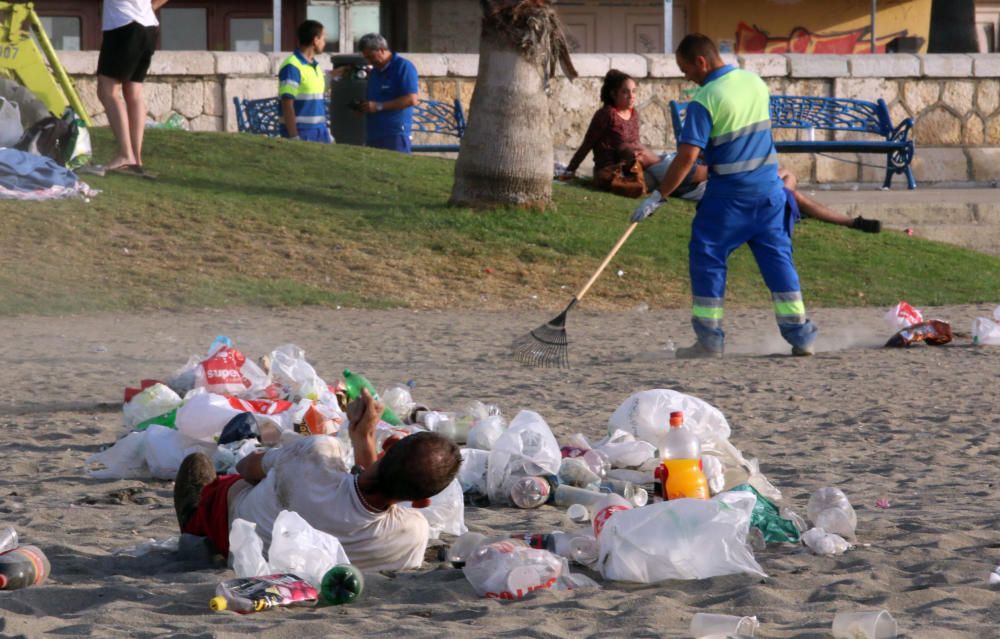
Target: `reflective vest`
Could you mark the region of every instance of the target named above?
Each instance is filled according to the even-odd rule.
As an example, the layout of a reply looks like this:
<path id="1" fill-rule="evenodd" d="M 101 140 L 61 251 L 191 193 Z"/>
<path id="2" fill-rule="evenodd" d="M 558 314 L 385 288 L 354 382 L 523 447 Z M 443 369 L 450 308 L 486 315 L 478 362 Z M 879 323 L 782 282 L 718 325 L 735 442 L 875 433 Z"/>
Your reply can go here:
<path id="1" fill-rule="evenodd" d="M 327 126 L 325 95 L 325 79 L 323 71 L 319 69 L 318 64 L 311 64 L 297 51 L 284 60 L 279 71 L 279 97 L 292 96 L 294 100 L 294 109 L 296 116 L 296 126 L 301 129 L 323 128 Z M 289 73 L 287 67 L 294 69 L 297 73 Z"/>

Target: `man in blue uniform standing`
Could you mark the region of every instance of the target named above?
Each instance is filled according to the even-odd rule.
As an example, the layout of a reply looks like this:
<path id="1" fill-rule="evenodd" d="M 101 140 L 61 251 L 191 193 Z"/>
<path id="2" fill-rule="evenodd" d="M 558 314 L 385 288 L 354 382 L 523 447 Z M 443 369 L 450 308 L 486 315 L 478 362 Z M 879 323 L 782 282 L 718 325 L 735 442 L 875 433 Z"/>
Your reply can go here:
<path id="1" fill-rule="evenodd" d="M 689 247 L 689 265 L 693 297 L 692 323 L 698 340 L 693 346 L 677 350 L 677 358 L 722 357 L 724 349 L 723 309 L 728 257 L 739 245 L 748 244 L 772 296 L 778 326 L 784 339 L 792 345 L 792 355 L 812 355 L 817 328 L 806 316 L 799 281 L 792 259 L 792 245 L 786 209 L 786 193 L 778 176 L 778 163 L 770 128 L 769 95 L 766 85 L 756 74 L 724 64 L 713 40 L 698 33 L 683 38 L 676 51 L 676 61 L 687 79 L 701 85 L 688 108 L 676 155 L 657 190 L 636 209 L 631 219 L 635 223 L 651 215 L 682 182 L 702 152 L 709 171 L 707 186 L 692 224 L 692 235 Z"/>
<path id="2" fill-rule="evenodd" d="M 360 105 L 361 110 L 366 113 L 367 137 L 367 146 L 407 153 L 411 152 L 412 107 L 418 103 L 418 77 L 416 69 L 412 63 L 389 50 L 386 39 L 382 35 L 373 33 L 365 35 L 360 39 L 358 49 L 373 68 L 368 78 L 367 91 L 367 100 Z"/>
<path id="3" fill-rule="evenodd" d="M 332 143 L 332 138 L 327 124 L 324 71 L 320 70 L 316 56 L 325 50 L 325 30 L 321 23 L 307 19 L 297 29 L 299 47 L 282 64 L 279 70 L 279 93 L 282 117 L 279 129 L 283 137 L 313 142 Z"/>

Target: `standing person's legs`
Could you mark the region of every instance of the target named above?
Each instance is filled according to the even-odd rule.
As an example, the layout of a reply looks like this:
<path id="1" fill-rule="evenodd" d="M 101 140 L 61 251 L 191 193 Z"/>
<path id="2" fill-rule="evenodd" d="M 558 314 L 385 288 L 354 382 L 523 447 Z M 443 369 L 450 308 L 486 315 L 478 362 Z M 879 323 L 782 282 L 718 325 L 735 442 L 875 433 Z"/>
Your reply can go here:
<path id="1" fill-rule="evenodd" d="M 142 148 L 146 116 L 146 106 L 144 101 L 143 86 L 141 82 L 128 81 L 123 84 L 124 99 L 127 111 L 132 156 L 135 160 L 131 163 L 142 167 Z"/>
<path id="2" fill-rule="evenodd" d="M 783 338 L 793 346 L 793 355 L 811 355 L 817 331 L 816 325 L 807 319 L 798 276 L 792 258 L 792 242 L 785 225 L 785 193 L 783 189 L 780 193 L 761 198 L 752 217 L 759 226 L 759 231 L 748 242 L 765 282 L 772 294 L 776 320 Z"/>
<path id="3" fill-rule="evenodd" d="M 121 96 L 122 83 L 114 78 L 103 75 L 98 75 L 98 97 L 104 107 L 108 122 L 118 144 L 117 154 L 111 161 L 106 164 L 106 168 L 112 169 L 135 164 L 128 117 L 126 105 Z"/>
<path id="4" fill-rule="evenodd" d="M 367 140 L 367 147 L 376 148 L 400 152 L 408 154 L 412 152 L 412 144 L 408 135 L 401 134 L 391 135 Z"/>

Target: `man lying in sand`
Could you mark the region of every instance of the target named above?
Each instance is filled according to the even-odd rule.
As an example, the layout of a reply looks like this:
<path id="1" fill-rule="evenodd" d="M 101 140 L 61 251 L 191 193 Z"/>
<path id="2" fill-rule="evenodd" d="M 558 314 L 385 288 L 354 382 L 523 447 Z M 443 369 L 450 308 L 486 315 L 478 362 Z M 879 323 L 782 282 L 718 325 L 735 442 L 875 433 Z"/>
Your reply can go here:
<path id="1" fill-rule="evenodd" d="M 251 454 L 237 464 L 238 474 L 216 476 L 211 460 L 201 452 L 187 456 L 178 470 L 174 490 L 174 503 L 181 532 L 207 537 L 219 553 L 229 555 L 229 524 L 238 518 L 254 523 L 267 548 L 275 520 L 282 509 L 296 512 L 315 528 L 337 537 L 352 563 L 361 568 L 379 570 L 418 568 L 422 563 L 428 540 L 428 521 L 417 511 L 396 505 L 410 500 L 416 508 L 424 507 L 455 478 L 462 460 L 457 445 L 436 433 L 422 432 L 405 437 L 386 451 L 380 459 L 376 454 L 375 429 L 384 408 L 365 391 L 348 406 L 349 432 L 356 464 L 350 472 L 344 461 L 340 441 L 330 436 L 308 436 L 285 446 Z"/>

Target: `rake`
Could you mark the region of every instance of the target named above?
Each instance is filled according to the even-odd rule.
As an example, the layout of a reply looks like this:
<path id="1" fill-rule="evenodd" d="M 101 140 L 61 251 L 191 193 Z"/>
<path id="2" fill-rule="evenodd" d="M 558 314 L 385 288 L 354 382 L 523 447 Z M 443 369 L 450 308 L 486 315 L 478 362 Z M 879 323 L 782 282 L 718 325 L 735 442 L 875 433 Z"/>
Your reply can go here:
<path id="1" fill-rule="evenodd" d="M 567 333 L 565 327 L 567 314 L 586 294 L 634 230 L 638 223 L 631 223 L 592 276 L 558 316 L 514 341 L 512 345 L 512 355 L 515 360 L 533 367 L 564 368 L 569 367 Z"/>

